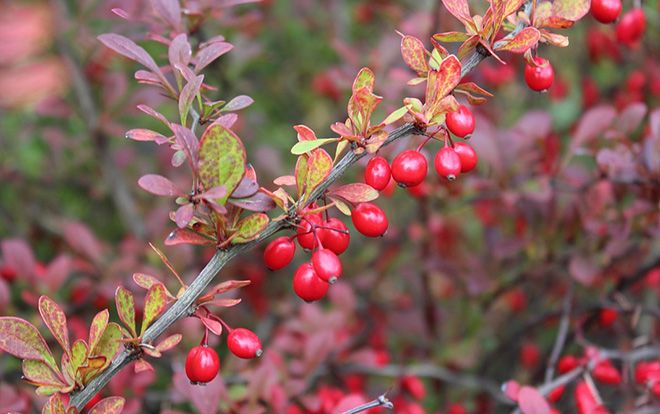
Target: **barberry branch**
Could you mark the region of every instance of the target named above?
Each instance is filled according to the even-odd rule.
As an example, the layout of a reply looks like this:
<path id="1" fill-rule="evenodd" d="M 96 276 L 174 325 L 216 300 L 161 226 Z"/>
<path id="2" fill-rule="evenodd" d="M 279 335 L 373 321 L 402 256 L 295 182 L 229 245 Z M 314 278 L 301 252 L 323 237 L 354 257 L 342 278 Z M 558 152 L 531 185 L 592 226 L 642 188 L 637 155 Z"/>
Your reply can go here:
<path id="1" fill-rule="evenodd" d="M 341 414 L 356 414 L 367 410 L 373 408 L 379 407 L 383 407 L 389 409 L 393 409 L 394 405 L 384 395 L 380 395 L 379 397 L 369 402 L 344 412 Z"/>
<path id="2" fill-rule="evenodd" d="M 219 250 L 215 254 L 191 284 L 182 296 L 152 325 L 145 332 L 142 339 L 143 343 L 151 343 L 162 334 L 179 319 L 189 315 L 196 299 L 201 296 L 223 267 L 235 257 L 252 249 L 274 234 L 290 226 L 288 219 L 270 223 L 255 240 L 245 244 L 233 246 L 225 250 Z M 137 349 L 124 349 L 104 372 L 87 385 L 87 387 L 72 396 L 70 405 L 80 409 L 109 382 L 112 377 L 128 364 L 139 356 L 141 351 Z M 327 189 L 353 165 L 362 158 L 368 155 L 367 151 L 359 154 L 349 151 L 333 168 L 328 177 L 312 192 L 307 200 L 306 206 L 320 199 Z M 383 145 L 384 146 L 412 134 L 420 134 L 424 131 L 414 124 L 407 123 L 392 131 Z M 461 76 L 464 77 L 470 72 L 482 61 L 487 58 L 487 54 L 475 51 L 462 62 Z M 515 30 L 509 34 L 507 38 L 514 36 L 526 26 L 520 22 Z M 531 0 L 525 4 L 525 12 L 529 14 L 531 10 Z M 290 217 L 295 217 L 295 206 L 290 208 L 288 213 Z"/>

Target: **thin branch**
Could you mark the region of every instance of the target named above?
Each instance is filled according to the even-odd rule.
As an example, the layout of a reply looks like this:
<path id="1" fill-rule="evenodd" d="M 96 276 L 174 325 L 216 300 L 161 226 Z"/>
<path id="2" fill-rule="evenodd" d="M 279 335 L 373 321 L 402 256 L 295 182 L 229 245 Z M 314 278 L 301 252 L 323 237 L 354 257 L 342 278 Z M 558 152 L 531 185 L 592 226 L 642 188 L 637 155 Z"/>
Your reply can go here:
<path id="1" fill-rule="evenodd" d="M 356 414 L 368 410 L 372 408 L 381 407 L 388 409 L 393 409 L 394 407 L 393 403 L 388 400 L 385 395 L 381 395 L 376 399 L 344 412 L 341 414 Z"/>
<path id="2" fill-rule="evenodd" d="M 554 369 L 565 345 L 570 324 L 575 286 L 574 282 L 569 282 L 569 289 L 564 299 L 562 306 L 562 314 L 556 339 L 550 356 L 547 365 L 545 376 L 545 382 L 547 383 L 551 381 L 554 374 Z"/>
<path id="3" fill-rule="evenodd" d="M 143 343 L 151 343 L 162 334 L 173 324 L 180 319 L 187 316 L 196 299 L 203 294 L 205 290 L 224 266 L 235 257 L 240 254 L 252 249 L 274 234 L 288 226 L 287 221 L 271 222 L 257 239 L 245 244 L 233 246 L 225 250 L 217 251 L 213 257 L 180 298 L 151 326 L 147 329 L 143 336 Z M 70 405 L 80 409 L 109 382 L 111 378 L 129 363 L 139 356 L 139 350 L 123 350 L 113 361 L 107 370 L 90 382 L 87 387 L 72 396 Z M 334 167 L 329 175 L 311 194 L 306 204 L 308 205 L 320 198 L 330 186 L 354 164 L 369 153 L 356 154 L 352 151 L 345 154 Z M 399 139 L 413 134 L 422 132 L 414 124 L 404 124 L 390 133 L 383 146 L 387 145 Z M 488 56 L 476 50 L 462 62 L 461 76 L 464 77 Z M 514 36 L 525 26 L 519 25 L 508 37 Z M 293 206 L 289 213 L 292 216 L 295 212 Z"/>

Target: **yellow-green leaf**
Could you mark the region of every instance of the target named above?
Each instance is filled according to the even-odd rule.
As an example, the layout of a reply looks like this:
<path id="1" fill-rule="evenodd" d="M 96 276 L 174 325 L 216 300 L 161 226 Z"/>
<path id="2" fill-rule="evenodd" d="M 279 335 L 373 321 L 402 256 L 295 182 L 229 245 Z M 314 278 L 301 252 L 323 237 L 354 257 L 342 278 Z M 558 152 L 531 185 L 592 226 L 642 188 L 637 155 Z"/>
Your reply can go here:
<path id="1" fill-rule="evenodd" d="M 588 0 L 553 0 L 552 5 L 553 15 L 569 20 L 576 21 L 585 16 L 589 11 L 591 2 Z"/>
<path id="2" fill-rule="evenodd" d="M 135 304 L 133 294 L 122 286 L 119 286 L 116 291 L 115 298 L 116 306 L 119 317 L 133 337 L 137 337 L 135 315 Z"/>
<path id="3" fill-rule="evenodd" d="M 42 410 L 42 414 L 66 414 L 66 407 L 68 404 L 68 396 L 60 393 L 56 393 L 51 396 L 44 406 Z"/>
<path id="4" fill-rule="evenodd" d="M 367 67 L 363 67 L 359 72 L 356 77 L 353 83 L 352 88 L 352 92 L 354 93 L 360 89 L 365 88 L 372 93 L 374 87 L 375 81 L 375 77 L 373 71 Z"/>
<path id="5" fill-rule="evenodd" d="M 38 305 L 40 314 L 44 322 L 53 335 L 53 336 L 62 347 L 65 353 L 69 354 L 70 352 L 69 337 L 66 316 L 60 306 L 47 296 L 40 296 Z"/>
<path id="6" fill-rule="evenodd" d="M 305 192 L 305 199 L 307 199 L 314 189 L 324 181 L 331 172 L 333 165 L 332 157 L 323 149 L 317 149 L 312 152 L 308 160 L 308 171 L 306 179 Z"/>
<path id="7" fill-rule="evenodd" d="M 144 314 L 144 318 L 142 322 L 141 331 L 140 335 L 142 335 L 150 324 L 165 310 L 168 300 L 166 290 L 163 284 L 159 283 L 152 286 L 148 291 L 145 298 Z"/>
<path id="8" fill-rule="evenodd" d="M 217 201 L 223 205 L 241 181 L 245 173 L 246 152 L 242 142 L 235 133 L 219 124 L 213 124 L 206 129 L 201 138 L 199 156 L 199 176 L 205 190 L 220 186 L 224 186 L 226 190 L 226 195 Z"/>
<path id="9" fill-rule="evenodd" d="M 53 356 L 44 339 L 35 327 L 28 322 L 20 318 L 14 317 L 0 317 L 0 349 L 20 359 L 30 359 L 43 361 L 49 365 L 54 371 L 59 372 Z"/>
<path id="10" fill-rule="evenodd" d="M 122 335 L 120 326 L 114 322 L 110 322 L 106 328 L 101 338 L 96 346 L 89 351 L 89 357 L 95 357 L 100 356 L 105 357 L 108 364 L 115 356 L 119 351 L 121 344 Z"/>
<path id="11" fill-rule="evenodd" d="M 337 188 L 332 193 L 333 195 L 340 197 L 352 203 L 360 203 L 372 201 L 378 198 L 379 194 L 377 190 L 366 184 L 362 183 L 350 183 Z"/>
<path id="12" fill-rule="evenodd" d="M 23 360 L 22 367 L 23 375 L 27 381 L 34 385 L 41 386 L 53 387 L 59 390 L 67 386 L 67 385 L 45 362 L 37 360 Z"/>
<path id="13" fill-rule="evenodd" d="M 244 218 L 237 223 L 235 231 L 236 236 L 232 239 L 232 243 L 237 244 L 246 243 L 258 237 L 261 231 L 268 225 L 269 219 L 267 215 L 263 213 L 255 213 Z"/>
<path id="14" fill-rule="evenodd" d="M 108 324 L 109 318 L 109 312 L 106 308 L 104 310 L 96 314 L 92 321 L 90 326 L 89 337 L 89 346 L 91 349 L 95 348 L 103 334 Z M 84 347 L 87 348 L 87 346 Z"/>
<path id="15" fill-rule="evenodd" d="M 390 113 L 382 122 L 384 125 L 388 125 L 393 123 L 397 121 L 404 116 L 407 112 L 407 107 L 403 106 Z"/>
<path id="16" fill-rule="evenodd" d="M 307 178 L 308 170 L 308 161 L 307 156 L 299 156 L 296 163 L 295 172 L 296 184 L 298 192 L 298 196 L 301 197 L 305 190 Z"/>
<path id="17" fill-rule="evenodd" d="M 89 410 L 88 414 L 120 414 L 122 411 L 125 402 L 124 398 L 120 397 L 112 396 L 114 397 L 108 397 L 102 400 L 97 403 Z"/>
<path id="18" fill-rule="evenodd" d="M 321 139 L 317 139 L 312 141 L 300 141 L 293 146 L 290 152 L 295 155 L 300 155 L 311 151 L 322 146 L 333 142 L 337 142 L 340 138 L 325 138 Z"/>
<path id="19" fill-rule="evenodd" d="M 451 31 L 453 32 L 448 32 L 438 33 L 433 35 L 433 39 L 439 42 L 451 43 L 452 42 L 463 42 L 471 36 L 466 33 L 462 32 L 457 32 Z"/>
<path id="20" fill-rule="evenodd" d="M 88 354 L 88 348 L 83 340 L 78 340 L 74 342 L 71 351 L 71 356 L 70 365 L 74 379 L 77 381 L 82 381 L 78 373 L 79 368 L 85 364 Z"/>
<path id="21" fill-rule="evenodd" d="M 404 62 L 413 70 L 419 74 L 425 74 L 429 69 L 426 54 L 427 52 L 425 47 L 421 40 L 413 36 L 406 35 L 402 39 L 400 49 L 401 47 L 401 52 Z"/>

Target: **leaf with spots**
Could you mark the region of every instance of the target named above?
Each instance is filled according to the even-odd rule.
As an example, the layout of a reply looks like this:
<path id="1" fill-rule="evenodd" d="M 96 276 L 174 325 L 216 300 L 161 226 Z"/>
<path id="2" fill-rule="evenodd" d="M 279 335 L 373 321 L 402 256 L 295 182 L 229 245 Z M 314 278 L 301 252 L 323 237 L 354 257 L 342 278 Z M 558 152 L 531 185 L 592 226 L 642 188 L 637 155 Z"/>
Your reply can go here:
<path id="1" fill-rule="evenodd" d="M 67 387 L 67 385 L 60 376 L 53 371 L 45 362 L 36 360 L 23 360 L 22 367 L 23 375 L 27 381 L 33 385 L 40 386 L 44 386 L 51 388 L 61 389 Z"/>
<path id="2" fill-rule="evenodd" d="M 525 28 L 514 37 L 503 44 L 495 48 L 495 50 L 502 51 L 508 51 L 514 53 L 522 54 L 531 48 L 536 46 L 540 38 L 540 32 L 534 27 L 529 26 Z"/>
<path id="3" fill-rule="evenodd" d="M 362 88 L 366 88 L 369 92 L 373 92 L 375 82 L 375 78 L 374 74 L 372 70 L 364 66 L 358 73 L 353 83 L 352 88 L 352 92 L 354 93 Z"/>
<path id="4" fill-rule="evenodd" d="M 199 177 L 205 189 L 223 186 L 226 190 L 226 195 L 218 200 L 219 204 L 224 205 L 228 197 L 240 183 L 245 173 L 246 153 L 242 141 L 235 133 L 219 124 L 213 124 L 205 130 L 201 138 L 199 156 Z"/>
<path id="5" fill-rule="evenodd" d="M 41 296 L 38 303 L 39 311 L 43 321 L 51 332 L 53 336 L 61 346 L 66 354 L 70 354 L 69 343 L 69 335 L 66 316 L 60 306 L 47 296 Z"/>
<path id="6" fill-rule="evenodd" d="M 401 53 L 404 61 L 410 68 L 421 76 L 422 76 L 428 72 L 429 68 L 426 56 L 426 50 L 421 40 L 413 36 L 406 35 L 402 38 L 401 45 Z"/>
<path id="7" fill-rule="evenodd" d="M 79 368 L 78 373 L 80 377 L 83 384 L 87 384 L 95 377 L 100 373 L 110 364 L 111 360 L 109 360 L 103 356 L 97 356 L 95 357 L 89 357 L 86 361 L 84 365 Z"/>
<path id="8" fill-rule="evenodd" d="M 468 2 L 467 0 L 442 0 L 442 2 L 445 7 L 449 12 L 466 26 L 472 21 L 470 14 Z"/>
<path id="9" fill-rule="evenodd" d="M 135 317 L 135 302 L 132 293 L 122 286 L 119 286 L 116 291 L 115 296 L 115 301 L 118 315 L 133 337 L 137 337 Z"/>
<path id="10" fill-rule="evenodd" d="M 295 179 L 298 192 L 298 198 L 302 197 L 303 193 L 305 192 L 307 176 L 308 172 L 308 157 L 305 155 L 298 157 L 295 169 Z"/>
<path id="11" fill-rule="evenodd" d="M 21 359 L 29 359 L 43 361 L 56 372 L 59 372 L 54 358 L 44 339 L 35 327 L 28 322 L 20 318 L 14 317 L 0 317 L 0 350 L 4 351 Z"/>
<path id="12" fill-rule="evenodd" d="M 42 410 L 42 414 L 66 414 L 66 408 L 69 402 L 69 396 L 61 393 L 56 393 L 51 396 L 44 406 Z"/>
<path id="13" fill-rule="evenodd" d="M 553 15 L 562 18 L 574 21 L 578 20 L 585 16 L 589 11 L 591 3 L 590 0 L 553 0 L 552 7 Z"/>
<path id="14" fill-rule="evenodd" d="M 108 365 L 118 352 L 121 344 L 122 334 L 120 326 L 116 323 L 110 322 L 96 346 L 90 350 L 89 355 L 91 357 L 95 357 L 100 356 L 105 358 Z"/>
<path id="15" fill-rule="evenodd" d="M 379 194 L 377 190 L 366 184 L 362 183 L 352 183 L 341 186 L 332 192 L 332 195 L 340 197 L 352 203 L 360 203 L 372 201 L 378 198 Z"/>
<path id="16" fill-rule="evenodd" d="M 114 397 L 108 397 L 102 400 L 97 403 L 89 410 L 88 414 L 120 414 L 123 409 L 125 401 L 124 398 L 120 397 L 112 396 Z"/>
<path id="17" fill-rule="evenodd" d="M 449 55 L 440 65 L 439 70 L 433 70 L 429 71 L 425 98 L 426 116 L 430 119 L 434 117 L 439 111 L 439 107 L 443 99 L 459 84 L 461 77 L 461 65 L 458 59 L 453 55 Z"/>
<path id="18" fill-rule="evenodd" d="M 144 334 L 144 333 L 147 328 L 165 309 L 169 300 L 168 299 L 166 289 L 161 282 L 150 287 L 145 297 L 144 314 L 144 318 L 142 322 L 141 331 L 140 335 Z"/>
<path id="19" fill-rule="evenodd" d="M 108 324 L 109 318 L 109 312 L 106 308 L 104 310 L 96 314 L 91 323 L 89 333 L 89 348 L 95 348 L 99 341 L 103 335 Z"/>
<path id="20" fill-rule="evenodd" d="M 354 127 L 360 134 L 364 135 L 370 124 L 370 119 L 373 112 L 382 100 L 382 97 L 375 95 L 368 87 L 362 87 L 354 92 L 349 100 L 348 107 L 348 115 Z"/>
<path id="21" fill-rule="evenodd" d="M 308 169 L 305 187 L 305 199 L 307 200 L 313 191 L 327 178 L 331 171 L 333 166 L 333 161 L 331 156 L 323 149 L 317 149 L 311 153 L 308 162 Z"/>
<path id="22" fill-rule="evenodd" d="M 237 244 L 246 243 L 257 238 L 263 229 L 268 225 L 269 219 L 267 215 L 263 213 L 257 213 L 248 216 L 239 221 L 236 226 L 235 232 L 236 236 L 232 240 L 232 244 Z"/>
<path id="23" fill-rule="evenodd" d="M 82 381 L 79 372 L 79 368 L 83 366 L 87 359 L 88 352 L 88 348 L 84 341 L 79 339 L 74 342 L 72 346 L 71 353 L 71 359 L 69 363 L 74 377 L 76 381 Z"/>

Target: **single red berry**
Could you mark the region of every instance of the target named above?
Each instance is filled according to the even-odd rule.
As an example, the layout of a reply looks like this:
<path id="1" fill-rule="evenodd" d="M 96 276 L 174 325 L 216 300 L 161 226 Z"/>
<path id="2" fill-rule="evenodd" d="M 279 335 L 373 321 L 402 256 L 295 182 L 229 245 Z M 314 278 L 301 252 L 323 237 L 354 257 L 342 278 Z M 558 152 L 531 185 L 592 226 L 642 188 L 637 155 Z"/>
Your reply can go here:
<path id="1" fill-rule="evenodd" d="M 459 105 L 458 111 L 446 113 L 446 125 L 450 132 L 459 137 L 463 138 L 472 134 L 475 128 L 475 119 L 470 109 L 464 105 Z"/>
<path id="2" fill-rule="evenodd" d="M 402 389 L 409 393 L 412 397 L 418 400 L 423 400 L 426 395 L 426 391 L 424 383 L 419 377 L 411 375 L 405 375 L 401 380 L 401 385 Z"/>
<path id="3" fill-rule="evenodd" d="M 442 147 L 437 153 L 435 157 L 435 167 L 438 174 L 450 180 L 454 180 L 460 173 L 462 169 L 460 156 L 452 147 Z"/>
<path id="4" fill-rule="evenodd" d="M 333 284 L 341 276 L 342 270 L 341 262 L 336 254 L 331 250 L 323 248 L 316 251 L 312 256 L 311 260 L 314 270 L 319 277 L 326 282 Z"/>
<path id="5" fill-rule="evenodd" d="M 350 234 L 346 225 L 340 220 L 336 218 L 331 218 L 323 223 L 323 228 L 319 229 L 319 237 L 322 244 L 325 248 L 329 249 L 338 255 L 343 253 L 348 248 L 350 241 Z"/>
<path id="6" fill-rule="evenodd" d="M 16 278 L 17 274 L 16 270 L 12 267 L 5 265 L 0 267 L 0 278 L 6 279 L 5 280 L 10 283 L 13 282 Z"/>
<path id="7" fill-rule="evenodd" d="M 535 57 L 534 60 L 537 66 L 527 63 L 524 73 L 526 82 L 530 89 L 537 91 L 545 91 L 552 85 L 554 78 L 554 72 L 552 66 L 548 60 L 540 57 Z"/>
<path id="8" fill-rule="evenodd" d="M 566 387 L 565 385 L 560 385 L 553 389 L 547 394 L 547 398 L 548 402 L 554 403 L 560 400 L 563 395 L 565 391 Z"/>
<path id="9" fill-rule="evenodd" d="M 368 237 L 378 237 L 384 234 L 388 227 L 388 221 L 384 211 L 374 204 L 369 202 L 359 204 L 352 212 L 352 221 L 357 230 L 362 234 Z"/>
<path id="10" fill-rule="evenodd" d="M 448 407 L 447 412 L 449 414 L 468 414 L 468 412 L 465 408 L 461 403 L 454 403 Z"/>
<path id="11" fill-rule="evenodd" d="M 364 182 L 378 191 L 384 190 L 387 186 L 390 180 L 391 174 L 391 169 L 386 159 L 380 156 L 376 156 L 368 161 L 364 175 Z"/>
<path id="12" fill-rule="evenodd" d="M 212 381 L 218 373 L 220 368 L 220 363 L 218 355 L 215 350 L 204 345 L 198 345 L 190 350 L 187 356 L 185 367 L 186 373 L 191 383 L 196 384 L 203 384 Z"/>
<path id="13" fill-rule="evenodd" d="M 316 227 L 322 225 L 322 219 L 319 215 L 313 214 L 311 215 L 307 215 L 303 217 L 297 230 L 297 238 L 298 242 L 302 248 L 309 250 L 316 248 L 318 244 L 317 239 L 315 234 L 317 230 Z"/>
<path id="14" fill-rule="evenodd" d="M 618 17 L 622 9 L 622 5 L 621 0 L 591 0 L 591 13 L 594 18 L 600 22 L 605 24 L 614 22 Z"/>
<path id="15" fill-rule="evenodd" d="M 321 279 L 316 273 L 311 263 L 307 262 L 299 266 L 294 275 L 293 282 L 293 287 L 296 294 L 302 299 L 307 302 L 313 302 L 322 299 L 326 294 L 330 285 Z"/>
<path id="16" fill-rule="evenodd" d="M 230 351 L 239 358 L 250 359 L 261 356 L 262 352 L 262 345 L 257 335 L 253 332 L 244 328 L 235 328 L 229 334 L 227 340 L 227 345 Z"/>
<path id="17" fill-rule="evenodd" d="M 593 368 L 592 373 L 593 378 L 600 382 L 604 384 L 613 385 L 618 385 L 621 383 L 622 379 L 621 375 L 616 367 L 608 360 L 602 360 Z"/>
<path id="18" fill-rule="evenodd" d="M 263 255 L 266 266 L 271 270 L 276 270 L 281 269 L 288 265 L 292 261 L 296 249 L 295 244 L 289 237 L 283 236 L 271 241 L 266 248 Z"/>
<path id="19" fill-rule="evenodd" d="M 603 407 L 599 404 L 590 387 L 585 381 L 580 381 L 575 385 L 574 396 L 577 407 L 578 414 L 600 414 L 608 412 L 606 411 L 602 411 Z"/>
<path id="20" fill-rule="evenodd" d="M 599 322 L 602 327 L 607 328 L 611 327 L 615 323 L 618 318 L 618 313 L 615 309 L 607 308 L 602 308 L 599 313 Z"/>
<path id="21" fill-rule="evenodd" d="M 540 351 L 537 345 L 533 343 L 527 342 L 522 345 L 520 353 L 521 362 L 524 367 L 530 369 L 535 367 L 539 363 L 540 359 Z"/>
<path id="22" fill-rule="evenodd" d="M 454 149 L 459 156 L 461 163 L 461 172 L 466 173 L 472 170 L 476 167 L 478 161 L 478 157 L 476 152 L 469 144 L 462 142 L 458 142 L 454 144 Z"/>
<path id="23" fill-rule="evenodd" d="M 396 182 L 406 187 L 415 186 L 423 182 L 426 176 L 428 169 L 426 158 L 420 152 L 413 150 L 406 150 L 397 155 L 392 162 L 392 176 Z"/>
<path id="24" fill-rule="evenodd" d="M 616 27 L 616 37 L 619 42 L 629 46 L 635 44 L 640 40 L 644 33 L 646 25 L 646 20 L 644 12 L 641 8 L 634 8 L 623 15 Z"/>
<path id="25" fill-rule="evenodd" d="M 660 359 L 655 361 L 642 361 L 636 364 L 634 376 L 636 384 L 645 385 L 649 382 L 660 382 Z"/>
<path id="26" fill-rule="evenodd" d="M 572 355 L 565 355 L 559 359 L 557 367 L 559 373 L 564 374 L 569 372 L 581 365 L 581 361 L 576 357 Z"/>

